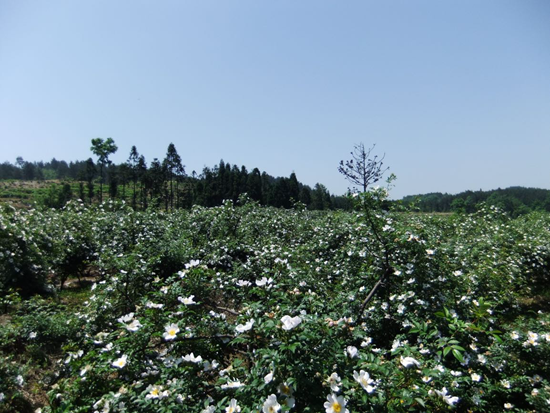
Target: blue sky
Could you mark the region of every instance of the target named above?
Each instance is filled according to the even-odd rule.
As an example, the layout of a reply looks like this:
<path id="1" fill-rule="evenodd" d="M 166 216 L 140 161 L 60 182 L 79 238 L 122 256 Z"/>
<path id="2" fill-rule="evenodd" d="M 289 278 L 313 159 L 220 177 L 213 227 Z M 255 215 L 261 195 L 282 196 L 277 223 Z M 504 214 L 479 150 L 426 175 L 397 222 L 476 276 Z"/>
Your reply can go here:
<path id="1" fill-rule="evenodd" d="M 163 159 L 169 144 L 174 143 L 189 173 L 223 161 L 261 170 L 275 176 L 289 176 L 294 170 L 299 180 L 311 186 L 320 181 L 334 194 L 343 194 L 349 185 L 337 171 L 339 160 L 348 158 L 355 143 L 376 144 L 376 150 L 397 177 L 391 197 L 425 193 L 503 188 L 516 185 L 550 189 L 550 2 L 546 0 L 414 0 L 341 1 L 325 0 L 116 0 L 0 0 L 0 162 L 14 162 L 18 155 L 29 161 L 82 160 L 92 157 L 90 139 L 112 137 L 120 149 L 111 159 L 118 163 L 126 160 L 133 144 L 149 163 L 155 158 Z"/>

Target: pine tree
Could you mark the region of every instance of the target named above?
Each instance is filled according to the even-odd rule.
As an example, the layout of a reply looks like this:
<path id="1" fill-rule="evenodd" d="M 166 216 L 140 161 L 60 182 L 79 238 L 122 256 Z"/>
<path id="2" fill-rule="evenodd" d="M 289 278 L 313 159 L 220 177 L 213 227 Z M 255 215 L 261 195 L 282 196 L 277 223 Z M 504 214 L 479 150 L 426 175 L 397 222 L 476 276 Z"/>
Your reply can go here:
<path id="1" fill-rule="evenodd" d="M 176 193 L 177 193 L 179 177 L 185 173 L 184 167 L 181 162 L 181 158 L 177 152 L 174 144 L 170 143 L 167 150 L 167 154 L 164 162 L 163 162 L 167 173 L 170 184 L 170 189 L 168 197 L 171 211 L 174 207 L 174 201 L 175 195 L 174 188 L 174 180 L 176 183 Z"/>
<path id="2" fill-rule="evenodd" d="M 138 174 L 139 154 L 137 150 L 136 146 L 132 146 L 129 157 L 127 161 L 128 166 L 130 171 L 130 179 L 133 183 L 132 202 L 132 208 L 136 209 L 136 189 L 138 178 Z"/>
<path id="3" fill-rule="evenodd" d="M 254 200 L 258 202 L 262 202 L 262 181 L 261 174 L 258 168 L 254 168 L 247 178 L 246 187 L 246 191 L 249 197 Z"/>

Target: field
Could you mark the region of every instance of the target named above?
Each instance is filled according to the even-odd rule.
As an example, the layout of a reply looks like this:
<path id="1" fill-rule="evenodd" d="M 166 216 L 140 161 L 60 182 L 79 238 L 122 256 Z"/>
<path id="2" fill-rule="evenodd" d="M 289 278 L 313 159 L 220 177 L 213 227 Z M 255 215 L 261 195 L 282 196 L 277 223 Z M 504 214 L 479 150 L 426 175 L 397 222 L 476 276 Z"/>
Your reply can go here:
<path id="1" fill-rule="evenodd" d="M 80 188 L 81 182 L 70 180 L 64 181 L 55 179 L 49 180 L 0 180 L 0 205 L 5 204 L 14 206 L 18 208 L 28 208 L 32 206 L 36 203 L 42 206 L 54 207 L 59 208 L 64 204 L 63 199 L 59 200 L 60 196 L 63 197 L 63 191 L 65 185 L 70 193 L 67 196 L 67 200 L 72 198 L 77 199 L 83 190 L 86 195 L 88 190 L 85 183 L 81 183 L 84 187 Z M 94 183 L 93 190 L 94 195 L 98 196 L 100 188 L 100 184 Z M 128 190 L 120 186 L 118 189 L 120 194 L 124 193 L 129 199 Z M 103 196 L 108 199 L 108 186 L 103 184 Z M 125 197 L 119 196 L 120 200 Z"/>
<path id="2" fill-rule="evenodd" d="M 434 215 L 382 210 L 386 193 L 378 190 L 355 197 L 356 212 L 289 210 L 262 207 L 242 196 L 240 203 L 171 212 L 135 211 L 119 201 L 90 206 L 71 201 L 62 211 L 4 207 L 0 215 L 0 353 L 0 412 L 185 412 L 441 412 L 450 410 L 480 412 L 550 412 L 550 289 L 550 214 L 537 212 L 512 219 L 494 207 L 481 208 L 474 214 Z"/>

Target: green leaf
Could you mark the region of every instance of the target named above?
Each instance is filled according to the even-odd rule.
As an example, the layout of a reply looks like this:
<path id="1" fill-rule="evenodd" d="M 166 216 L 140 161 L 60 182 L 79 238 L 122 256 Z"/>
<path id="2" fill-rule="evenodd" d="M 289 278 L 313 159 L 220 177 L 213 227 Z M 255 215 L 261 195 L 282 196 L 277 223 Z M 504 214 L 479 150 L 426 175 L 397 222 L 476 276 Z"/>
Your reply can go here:
<path id="1" fill-rule="evenodd" d="M 452 349 L 452 352 L 454 356 L 458 361 L 462 363 L 464 361 L 462 353 L 456 349 Z"/>
<path id="2" fill-rule="evenodd" d="M 419 398 L 415 398 L 415 399 L 421 406 L 425 408 L 426 407 L 424 402 L 423 400 Z"/>

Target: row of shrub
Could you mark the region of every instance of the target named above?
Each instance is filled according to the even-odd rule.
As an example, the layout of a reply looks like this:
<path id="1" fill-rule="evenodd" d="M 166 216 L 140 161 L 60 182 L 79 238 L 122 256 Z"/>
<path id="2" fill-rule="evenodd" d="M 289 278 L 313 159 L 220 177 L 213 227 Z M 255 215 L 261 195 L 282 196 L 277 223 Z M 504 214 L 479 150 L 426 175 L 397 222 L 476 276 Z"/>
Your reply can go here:
<path id="1" fill-rule="evenodd" d="M 62 212 L 5 210 L 1 216 L 0 235 L 3 290 L 17 288 L 28 294 L 54 280 L 57 287 L 68 277 L 89 272 L 97 278 L 84 308 L 53 311 L 46 326 L 21 318 L 24 327 L 10 336 L 14 346 L 47 345 L 46 333 L 65 346 L 65 354 L 56 365 L 49 401 L 42 411 L 57 412 L 291 411 L 312 412 L 447 411 L 450 407 L 465 411 L 548 411 L 550 404 L 550 320 L 540 296 L 545 297 L 550 257 L 550 215 L 540 212 L 513 219 L 492 206 L 469 215 L 434 216 L 382 210 L 386 192 L 377 190 L 355 198 L 355 213 L 268 209 L 242 198 L 238 206 L 228 201 L 221 207 L 171 212 L 135 211 L 120 203 L 106 203 L 95 208 L 71 202 Z M 25 370 L 4 369 L 0 392 L 6 400 L 15 394 L 19 376 L 25 381 Z"/>

